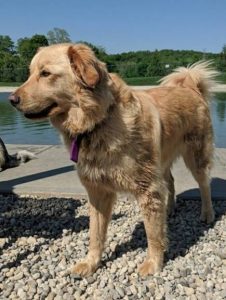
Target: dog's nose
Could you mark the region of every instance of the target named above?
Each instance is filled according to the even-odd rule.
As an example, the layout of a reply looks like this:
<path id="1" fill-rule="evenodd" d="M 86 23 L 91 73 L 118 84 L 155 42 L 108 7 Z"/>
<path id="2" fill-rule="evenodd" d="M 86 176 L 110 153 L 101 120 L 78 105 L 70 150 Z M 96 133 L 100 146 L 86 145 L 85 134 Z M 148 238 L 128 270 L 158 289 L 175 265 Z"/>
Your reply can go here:
<path id="1" fill-rule="evenodd" d="M 9 98 L 8 98 L 13 106 L 15 106 L 20 103 L 20 97 L 13 93 L 11 94 L 10 94 Z"/>

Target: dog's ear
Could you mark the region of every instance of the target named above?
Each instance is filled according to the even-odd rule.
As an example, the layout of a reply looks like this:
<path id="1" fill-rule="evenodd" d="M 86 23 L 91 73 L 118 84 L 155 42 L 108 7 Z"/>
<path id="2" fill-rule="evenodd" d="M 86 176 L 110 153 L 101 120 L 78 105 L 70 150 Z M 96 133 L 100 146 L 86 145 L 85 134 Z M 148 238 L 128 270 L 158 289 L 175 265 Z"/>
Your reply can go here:
<path id="1" fill-rule="evenodd" d="M 76 44 L 78 45 L 73 45 L 68 48 L 68 55 L 71 65 L 72 68 L 75 73 L 82 81 L 87 87 L 91 88 L 95 88 L 98 83 L 100 82 L 101 78 L 101 70 L 99 65 L 100 63 L 95 56 L 92 50 L 88 47 L 82 44 Z"/>

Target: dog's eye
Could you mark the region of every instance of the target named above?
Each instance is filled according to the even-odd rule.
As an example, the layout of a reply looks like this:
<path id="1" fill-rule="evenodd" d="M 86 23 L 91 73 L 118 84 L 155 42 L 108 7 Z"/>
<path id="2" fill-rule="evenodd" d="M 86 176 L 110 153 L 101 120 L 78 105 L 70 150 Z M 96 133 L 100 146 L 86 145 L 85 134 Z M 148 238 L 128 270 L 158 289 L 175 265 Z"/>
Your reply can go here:
<path id="1" fill-rule="evenodd" d="M 47 77 L 51 75 L 51 73 L 49 71 L 43 70 L 40 72 L 40 77 Z"/>

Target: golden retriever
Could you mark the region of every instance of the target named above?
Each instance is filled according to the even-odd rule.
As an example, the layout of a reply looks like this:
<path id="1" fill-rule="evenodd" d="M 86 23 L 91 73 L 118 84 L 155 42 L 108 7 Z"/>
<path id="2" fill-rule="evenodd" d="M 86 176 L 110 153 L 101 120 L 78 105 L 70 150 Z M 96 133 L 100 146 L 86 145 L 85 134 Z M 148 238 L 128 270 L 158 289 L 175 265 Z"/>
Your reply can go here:
<path id="1" fill-rule="evenodd" d="M 175 159 L 181 155 L 199 185 L 202 200 L 201 213 L 201 220 L 209 223 L 214 220 L 214 212 L 212 207 L 210 187 L 210 174 L 213 152 L 213 133 L 208 103 L 209 92 L 217 72 L 212 69 L 208 62 L 199 62 L 187 68 L 180 68 L 163 79 L 160 86 L 144 91 L 135 90 L 126 85 L 117 75 L 108 73 L 104 63 L 98 60 L 90 48 L 82 44 L 59 44 L 41 48 L 31 62 L 29 79 L 10 96 L 11 103 L 28 118 L 49 118 L 51 123 L 58 129 L 63 138 L 68 150 L 72 152 L 72 158 L 76 160 L 78 155 L 77 169 L 79 176 L 89 195 L 90 213 L 90 244 L 87 258 L 73 266 L 72 271 L 83 276 L 90 275 L 96 270 L 101 259 L 108 226 L 117 192 L 127 192 L 135 196 L 143 217 L 148 243 L 147 257 L 138 269 L 141 275 L 153 274 L 162 268 L 164 252 L 167 246 L 166 221 L 167 211 L 174 207 L 174 184 L 170 169 Z"/>

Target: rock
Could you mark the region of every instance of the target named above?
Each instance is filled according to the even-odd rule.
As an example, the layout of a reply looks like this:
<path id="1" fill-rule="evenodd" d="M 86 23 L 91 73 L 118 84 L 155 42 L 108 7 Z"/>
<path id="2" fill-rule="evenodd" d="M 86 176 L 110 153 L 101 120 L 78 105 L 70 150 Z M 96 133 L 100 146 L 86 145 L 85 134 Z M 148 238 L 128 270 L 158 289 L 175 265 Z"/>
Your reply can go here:
<path id="1" fill-rule="evenodd" d="M 26 294 L 22 288 L 20 288 L 19 290 L 18 288 L 17 294 L 19 298 L 24 300 L 27 299 L 27 295 Z"/>
<path id="2" fill-rule="evenodd" d="M 54 299 L 56 295 L 54 292 L 50 292 L 47 297 L 46 300 L 54 300 Z"/>
<path id="3" fill-rule="evenodd" d="M 198 219 L 199 203 L 194 200 L 186 201 L 178 199 L 177 208 L 177 214 L 169 219 L 169 253 L 167 253 L 163 270 L 157 274 L 143 277 L 138 274 L 137 267 L 146 258 L 146 239 L 141 217 L 133 202 L 123 198 L 117 203 L 115 215 L 121 214 L 119 218 L 115 217 L 109 228 L 109 237 L 110 242 L 106 241 L 106 250 L 102 258 L 102 264 L 93 275 L 85 278 L 68 272 L 72 265 L 87 254 L 88 244 L 88 205 L 86 201 L 80 200 L 78 207 L 76 199 L 48 198 L 44 200 L 40 197 L 18 197 L 16 201 L 7 200 L 7 219 L 1 217 L 0 221 L 5 231 L 17 237 L 15 240 L 9 236 L 6 240 L 0 240 L 0 245 L 10 241 L 10 246 L 3 250 L 0 259 L 0 266 L 1 270 L 0 279 L 1 299 L 11 299 L 54 300 L 69 300 L 73 299 L 80 300 L 90 299 L 97 300 L 107 299 L 142 300 L 154 299 L 179 300 L 196 300 L 205 299 L 212 300 L 225 298 L 226 279 L 226 259 L 224 253 L 226 247 L 224 234 L 226 223 L 226 215 L 221 213 L 226 211 L 226 201 L 215 201 L 216 214 L 220 216 L 212 227 L 200 223 Z M 17 225 L 15 231 L 10 221 L 12 217 Z M 3 208 L 5 203 L 0 196 L 0 204 Z M 21 219 L 21 215 L 29 216 L 29 223 L 27 218 Z M 116 246 L 117 251 L 113 252 Z"/>
<path id="4" fill-rule="evenodd" d="M 74 299 L 79 300 L 80 300 L 81 291 L 80 293 L 80 291 L 76 291 L 73 296 L 74 296 Z"/>
<path id="5" fill-rule="evenodd" d="M 8 240 L 5 238 L 0 238 L 0 248 L 3 248 L 7 242 Z"/>
<path id="6" fill-rule="evenodd" d="M 74 296 L 68 293 L 66 293 L 63 295 L 63 299 L 66 300 L 74 300 L 75 299 Z"/>
<path id="7" fill-rule="evenodd" d="M 12 269 L 10 269 L 6 274 L 7 277 L 9 278 L 13 276 L 14 274 L 14 270 Z"/>
<path id="8" fill-rule="evenodd" d="M 225 289 L 221 291 L 220 294 L 222 298 L 222 299 L 226 299 L 226 289 Z"/>
<path id="9" fill-rule="evenodd" d="M 99 288 L 104 288 L 106 286 L 107 282 L 103 279 L 100 281 Z"/>
<path id="10" fill-rule="evenodd" d="M 131 284 L 130 289 L 133 295 L 136 295 L 137 293 L 137 289 L 133 284 L 132 286 Z"/>
<path id="11" fill-rule="evenodd" d="M 31 245 L 36 243 L 36 241 L 37 241 L 35 237 L 31 237 L 27 238 L 27 243 Z"/>
<path id="12" fill-rule="evenodd" d="M 17 273 L 19 274 L 14 275 L 13 280 L 16 281 L 21 280 L 24 276 L 25 275 L 21 272 Z"/>
<path id="13" fill-rule="evenodd" d="M 41 277 L 40 273 L 36 273 L 32 275 L 34 280 L 36 280 L 40 278 Z"/>
<path id="14" fill-rule="evenodd" d="M 92 284 L 95 280 L 96 279 L 92 276 L 87 277 L 86 279 L 88 283 L 88 284 Z"/>
<path id="15" fill-rule="evenodd" d="M 120 287 L 116 287 L 116 289 L 119 295 L 123 298 L 125 294 L 125 293 L 124 289 Z"/>
<path id="16" fill-rule="evenodd" d="M 194 289 L 190 287 L 184 287 L 185 292 L 188 297 L 194 294 Z"/>

